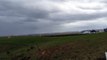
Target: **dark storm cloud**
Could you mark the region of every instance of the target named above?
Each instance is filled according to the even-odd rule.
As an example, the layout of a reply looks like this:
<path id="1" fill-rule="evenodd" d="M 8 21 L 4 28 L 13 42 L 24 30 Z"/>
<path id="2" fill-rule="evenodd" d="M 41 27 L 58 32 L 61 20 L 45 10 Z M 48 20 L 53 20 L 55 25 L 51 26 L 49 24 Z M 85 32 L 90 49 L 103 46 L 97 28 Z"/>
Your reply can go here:
<path id="1" fill-rule="evenodd" d="M 19 17 L 28 17 L 39 18 L 43 18 L 47 16 L 48 14 L 48 12 L 43 10 L 37 9 L 35 10 L 37 11 L 33 11 L 26 9 L 28 8 L 24 8 L 24 7 L 19 5 L 17 6 L 18 5 L 14 6 L 14 4 L 11 4 L 2 2 L 2 4 L 0 4 L 1 8 L 0 9 L 0 14 L 1 16 L 5 16 L 10 17 L 8 16 L 16 17 L 14 16 Z"/>
<path id="2" fill-rule="evenodd" d="M 98 0 L 98 3 L 97 0 L 94 1 L 95 4 L 92 5 L 91 3 L 89 3 L 90 5 L 86 5 L 86 6 L 81 3 L 83 1 L 78 0 L 74 1 L 68 0 L 39 0 L 41 1 L 37 0 L 29 0 L 31 1 L 27 0 L 0 0 L 0 33 L 1 33 L 0 35 L 4 35 L 25 34 L 44 33 L 45 32 L 59 32 L 64 31 L 70 31 L 70 29 L 75 29 L 74 27 L 77 27 L 75 24 L 75 26 L 70 26 L 73 27 L 74 28 L 71 28 L 68 30 L 66 29 L 68 28 L 64 27 L 64 24 L 69 23 L 67 22 L 73 23 L 81 21 L 91 21 L 96 20 L 97 22 L 97 19 L 104 18 L 106 19 L 107 15 L 107 9 L 105 0 L 104 1 Z M 79 29 L 83 28 L 82 29 L 87 27 L 89 25 L 85 26 L 79 26 L 78 25 L 78 30 Z M 86 0 L 87 2 L 89 1 L 87 0 Z M 92 6 L 90 7 L 91 4 Z M 100 6 L 101 8 L 98 7 Z M 69 25 L 68 27 L 70 27 Z"/>

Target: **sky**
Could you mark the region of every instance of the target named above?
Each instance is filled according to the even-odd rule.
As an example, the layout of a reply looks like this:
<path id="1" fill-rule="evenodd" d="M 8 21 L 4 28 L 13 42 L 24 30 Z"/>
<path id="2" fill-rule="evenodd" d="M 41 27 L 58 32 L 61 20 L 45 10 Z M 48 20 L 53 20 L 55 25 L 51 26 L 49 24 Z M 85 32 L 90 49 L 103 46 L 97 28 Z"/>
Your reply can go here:
<path id="1" fill-rule="evenodd" d="M 13 35 L 18 35 L 31 34 L 46 33 L 63 32 L 78 31 L 90 29 L 99 29 L 106 28 L 107 26 L 107 0 L 0 0 L 0 36 Z"/>

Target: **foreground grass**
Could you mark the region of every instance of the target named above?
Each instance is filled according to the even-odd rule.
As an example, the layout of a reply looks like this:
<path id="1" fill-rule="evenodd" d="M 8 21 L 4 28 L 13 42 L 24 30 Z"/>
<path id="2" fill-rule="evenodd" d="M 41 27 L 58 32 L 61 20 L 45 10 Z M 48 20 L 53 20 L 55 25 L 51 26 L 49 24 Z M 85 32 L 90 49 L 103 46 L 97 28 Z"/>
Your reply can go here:
<path id="1" fill-rule="evenodd" d="M 73 36 L 68 36 L 52 37 L 45 37 L 29 36 L 18 36 L 16 37 L 14 36 L 10 38 L 5 37 L 1 37 L 0 40 L 0 60 L 97 60 L 104 57 L 104 53 L 107 49 L 107 33 L 100 33 L 96 34 L 85 35 Z"/>

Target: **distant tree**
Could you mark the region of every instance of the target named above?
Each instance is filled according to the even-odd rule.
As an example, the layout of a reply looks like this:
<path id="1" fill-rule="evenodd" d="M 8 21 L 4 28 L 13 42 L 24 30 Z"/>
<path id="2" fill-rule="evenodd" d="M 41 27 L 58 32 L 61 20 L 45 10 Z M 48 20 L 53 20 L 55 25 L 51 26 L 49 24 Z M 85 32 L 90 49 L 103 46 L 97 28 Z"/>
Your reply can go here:
<path id="1" fill-rule="evenodd" d="M 105 27 L 104 32 L 107 32 L 107 28 L 106 29 Z"/>
<path id="2" fill-rule="evenodd" d="M 96 33 L 98 31 L 94 30 L 89 31 L 92 33 Z"/>

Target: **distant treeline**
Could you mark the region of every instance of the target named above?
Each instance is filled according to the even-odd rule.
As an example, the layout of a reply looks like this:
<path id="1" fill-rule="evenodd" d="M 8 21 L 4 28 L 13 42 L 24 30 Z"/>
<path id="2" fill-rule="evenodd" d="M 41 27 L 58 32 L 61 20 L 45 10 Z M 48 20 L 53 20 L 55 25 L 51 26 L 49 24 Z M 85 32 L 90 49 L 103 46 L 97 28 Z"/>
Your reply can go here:
<path id="1" fill-rule="evenodd" d="M 59 37 L 62 36 L 60 37 L 65 36 L 73 36 L 82 35 L 84 34 L 78 34 L 80 33 L 76 34 L 65 34 L 53 35 L 42 35 L 46 37 L 46 36 L 51 37 L 57 37 L 55 36 Z"/>
<path id="2" fill-rule="evenodd" d="M 56 33 L 52 33 L 48 34 L 50 33 L 44 34 L 39 34 L 36 36 L 47 36 L 51 37 L 60 36 L 74 36 L 87 34 L 99 33 L 103 32 L 107 32 L 107 28 L 103 29 L 95 29 L 89 30 L 85 30 L 78 32 L 68 32 Z"/>

